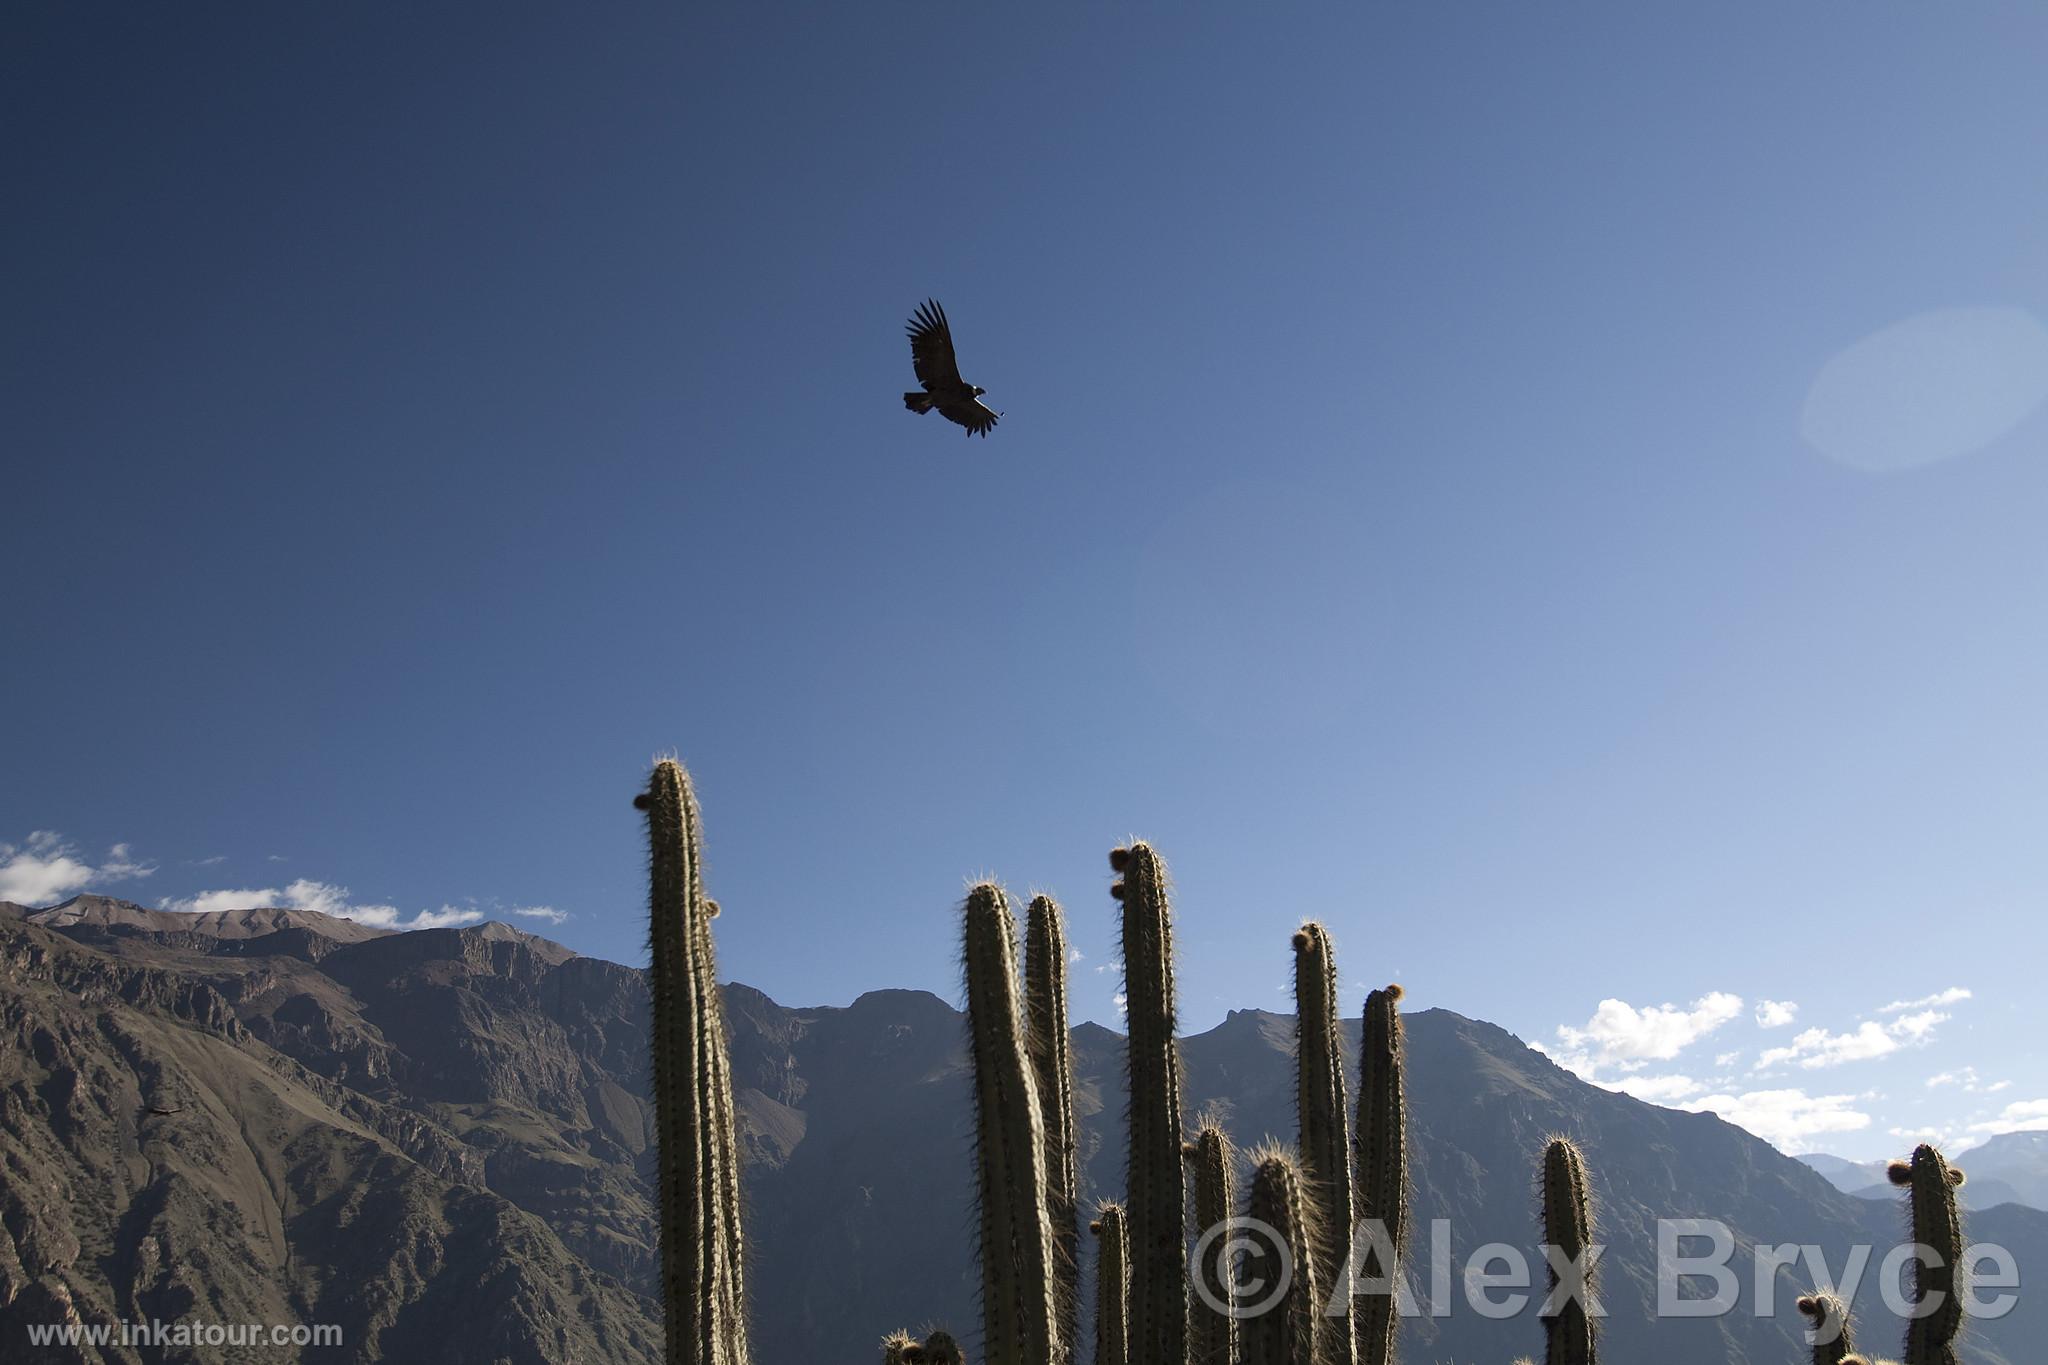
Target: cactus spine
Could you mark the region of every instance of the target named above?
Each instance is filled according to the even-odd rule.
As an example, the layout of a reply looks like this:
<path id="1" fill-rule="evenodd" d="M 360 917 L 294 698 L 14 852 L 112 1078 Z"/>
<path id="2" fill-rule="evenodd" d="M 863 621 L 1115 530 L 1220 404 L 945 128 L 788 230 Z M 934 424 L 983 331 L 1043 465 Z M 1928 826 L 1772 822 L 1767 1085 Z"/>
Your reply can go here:
<path id="1" fill-rule="evenodd" d="M 1260 1249 L 1247 1258 L 1247 1283 L 1275 1285 L 1286 1270 L 1274 1253 L 1283 1247 L 1291 1263 L 1291 1278 L 1282 1297 L 1264 1312 L 1248 1317 L 1240 1327 L 1241 1365 L 1319 1365 L 1319 1341 L 1324 1325 L 1321 1313 L 1324 1286 L 1316 1260 L 1317 1229 L 1313 1226 L 1313 1207 L 1306 1197 L 1301 1170 L 1293 1155 L 1275 1147 L 1253 1152 L 1255 1168 L 1248 1205 L 1249 1217 L 1271 1228 L 1281 1247 Z"/>
<path id="2" fill-rule="evenodd" d="M 1836 1294 L 1822 1292 L 1801 1297 L 1796 1301 L 1799 1312 L 1811 1319 L 1812 1345 L 1811 1365 L 1844 1365 L 1854 1352 L 1848 1305 Z"/>
<path id="3" fill-rule="evenodd" d="M 1370 992 L 1364 1007 L 1357 1120 L 1354 1141 L 1356 1164 L 1356 1218 L 1382 1228 L 1396 1264 L 1381 1266 L 1379 1251 L 1372 1251 L 1357 1269 L 1362 1276 L 1395 1284 L 1400 1260 L 1405 1253 L 1408 1228 L 1403 1027 L 1398 1009 L 1403 990 L 1398 984 Z M 1367 1295 L 1356 1316 L 1356 1337 L 1362 1365 L 1392 1365 L 1396 1357 L 1397 1301 L 1392 1293 Z"/>
<path id="4" fill-rule="evenodd" d="M 1111 892 L 1123 905 L 1121 935 L 1127 1000 L 1130 1146 L 1127 1171 L 1130 1339 L 1132 1356 L 1145 1365 L 1182 1365 L 1187 1356 L 1187 1256 L 1184 1232 L 1186 1191 L 1182 1162 L 1182 1112 L 1170 913 L 1164 863 L 1148 845 L 1138 842 L 1110 854 L 1111 867 L 1123 876 Z"/>
<path id="5" fill-rule="evenodd" d="M 1096 1269 L 1096 1342 L 1095 1365 L 1129 1365 L 1127 1228 L 1124 1208 L 1116 1203 L 1104 1202 L 1090 1228 L 1099 1239 Z"/>
<path id="6" fill-rule="evenodd" d="M 1578 1147 L 1567 1138 L 1555 1137 L 1545 1146 L 1541 1179 L 1544 1243 L 1558 1249 L 1568 1260 L 1579 1261 L 1593 1240 L 1593 1209 L 1585 1161 Z M 1597 1355 L 1594 1320 L 1586 1313 L 1586 1303 L 1575 1295 L 1557 1307 L 1557 1311 L 1545 1317 L 1547 1365 L 1596 1365 Z M 1554 1265 L 1549 1271 L 1549 1286 L 1555 1292 L 1560 1280 Z M 1591 1259 L 1580 1262 L 1587 1267 L 1586 1295 L 1591 1296 Z"/>
<path id="7" fill-rule="evenodd" d="M 1003 890 L 985 882 L 972 888 L 963 907 L 963 943 L 976 1115 L 976 1154 L 984 1340 L 982 1349 L 987 1365 L 1052 1365 L 1064 1359 L 1053 1285 L 1053 1243 L 1045 1203 L 1045 1139 L 1034 1072 L 1026 1047 L 1024 1010 L 1018 987 L 1015 920 Z"/>
<path id="8" fill-rule="evenodd" d="M 702 881 L 700 816 L 690 778 L 679 762 L 659 762 L 635 805 L 647 813 L 650 850 L 650 993 L 652 1009 L 652 1074 L 658 1135 L 658 1183 L 667 1365 L 747 1365 L 750 1355 L 746 1338 L 736 1130 L 728 1049 L 710 927 L 717 906 L 705 897 Z"/>
<path id="9" fill-rule="evenodd" d="M 1341 1295 L 1342 1312 L 1329 1315 L 1322 1325 L 1326 1365 L 1354 1365 L 1356 1358 L 1349 1285 L 1336 1283 L 1349 1259 L 1353 1217 L 1351 1149 L 1338 1013 L 1336 967 L 1328 933 L 1322 924 L 1308 920 L 1293 936 L 1297 1022 L 1297 1099 L 1301 1167 L 1307 1193 L 1317 1209 L 1320 1234 L 1316 1258 L 1331 1289 Z"/>
<path id="10" fill-rule="evenodd" d="M 1230 1306 L 1233 1288 L 1220 1254 L 1221 1242 L 1193 1268 L 1198 1290 L 1190 1304 L 1191 1365 L 1237 1365 L 1237 1319 L 1212 1305 Z M 1197 1243 L 1212 1230 L 1228 1222 L 1236 1207 L 1233 1172 L 1234 1153 L 1227 1135 L 1215 1121 L 1204 1121 L 1183 1153 L 1194 1166 L 1194 1218 Z"/>
<path id="11" fill-rule="evenodd" d="M 1919 1306 L 1931 1295 L 1940 1295 L 1939 1304 L 1924 1316 L 1909 1319 L 1903 1365 L 1958 1365 L 1955 1343 L 1962 1321 L 1958 1268 L 1964 1247 L 1955 1191 L 1964 1181 L 1964 1172 L 1949 1165 L 1937 1147 L 1924 1143 L 1915 1149 L 1910 1160 L 1892 1162 L 1888 1173 L 1893 1184 L 1908 1188 L 1911 1231 L 1914 1243 L 1930 1249 L 1933 1265 L 1914 1259 L 1910 1301 Z"/>
<path id="12" fill-rule="evenodd" d="M 1028 906 L 1024 971 L 1029 1052 L 1034 1065 L 1045 1144 L 1045 1202 L 1052 1233 L 1055 1286 L 1061 1340 L 1077 1352 L 1079 1311 L 1076 1137 L 1066 978 L 1068 950 L 1062 909 L 1052 898 L 1039 894 Z"/>

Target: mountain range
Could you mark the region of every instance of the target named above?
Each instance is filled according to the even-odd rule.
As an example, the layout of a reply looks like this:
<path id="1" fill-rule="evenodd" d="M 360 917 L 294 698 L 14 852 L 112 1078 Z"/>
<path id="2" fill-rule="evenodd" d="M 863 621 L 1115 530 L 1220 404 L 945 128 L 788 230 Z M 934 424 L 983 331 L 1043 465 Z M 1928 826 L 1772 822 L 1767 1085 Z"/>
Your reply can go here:
<path id="1" fill-rule="evenodd" d="M 1963 1152 L 1956 1158 L 1970 1176 L 1958 1195 L 1965 1208 L 1989 1208 L 2002 1203 L 2020 1204 L 2037 1210 L 2048 1210 L 2048 1131 L 2035 1130 L 2001 1134 Z M 1870 1199 L 1892 1199 L 1896 1192 L 1887 1179 L 1885 1161 L 1858 1162 L 1832 1155 L 1816 1153 L 1799 1157 L 1843 1192 Z"/>
<path id="2" fill-rule="evenodd" d="M 0 907 L 0 1358 L 209 1362 L 240 1357 L 207 1348 L 21 1348 L 30 1323 L 162 1320 L 339 1324 L 342 1345 L 304 1350 L 304 1361 L 643 1362 L 658 1354 L 645 987 L 640 970 L 591 958 L 501 923 L 397 933 L 290 909 L 186 916 L 88 895 L 47 910 Z M 1780 1365 L 1807 1357 L 1791 1299 L 1809 1283 L 1802 1268 L 1769 1275 L 1776 1311 L 1756 1315 L 1751 1249 L 1759 1243 L 1814 1243 L 1839 1270 L 1852 1243 L 1886 1250 L 1904 1239 L 1898 1199 L 1864 1200 L 1716 1116 L 1662 1109 L 1584 1083 L 1498 1027 L 1439 1008 L 1407 1017 L 1416 1284 L 1428 1296 L 1431 1220 L 1447 1220 L 1455 1268 L 1490 1241 L 1522 1248 L 1540 1285 L 1532 1163 L 1545 1136 L 1572 1134 L 1593 1168 L 1610 1355 L 1671 1365 Z M 750 1278 L 757 1357 L 764 1362 L 872 1362 L 884 1331 L 941 1322 L 972 1341 L 975 1323 L 970 1121 L 961 1014 L 925 990 L 874 990 L 844 1007 L 789 1008 L 742 984 L 725 988 L 744 1141 Z M 1241 1144 L 1293 1134 L 1292 1017 L 1247 1008 L 1183 1043 L 1189 1113 L 1215 1112 Z M 1733 1231 L 1743 1307 L 1722 1318 L 1655 1319 L 1657 1218 L 1717 1218 Z M 1073 1030 L 1085 1197 L 1122 1189 L 1122 1036 L 1087 1023 Z M 1403 1361 L 1496 1364 L 1541 1350 L 1534 1305 L 1506 1321 L 1481 1315 L 1454 1292 L 1447 1315 L 1403 1322 Z M 2048 1309 L 2023 1295 L 2009 1317 L 1970 1325 L 1962 1358 L 1974 1365 L 2036 1360 Z M 2048 1214 L 2008 1202 L 1970 1214 L 1971 1239 L 2006 1246 L 2023 1270 L 2048 1264 Z M 1879 1300 L 1874 1260 L 1855 1302 L 1864 1345 L 1894 1354 L 1902 1325 Z"/>

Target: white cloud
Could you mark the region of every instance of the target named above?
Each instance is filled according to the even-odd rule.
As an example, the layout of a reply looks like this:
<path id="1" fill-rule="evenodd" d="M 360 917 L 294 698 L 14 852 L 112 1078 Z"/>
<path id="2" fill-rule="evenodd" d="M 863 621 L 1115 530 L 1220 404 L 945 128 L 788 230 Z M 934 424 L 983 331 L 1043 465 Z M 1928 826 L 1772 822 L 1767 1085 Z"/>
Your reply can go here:
<path id="1" fill-rule="evenodd" d="M 1800 1089 L 1774 1089 L 1732 1094 L 1718 1094 L 1685 1100 L 1676 1106 L 1685 1110 L 1711 1112 L 1788 1152 L 1808 1150 L 1811 1139 L 1823 1134 L 1860 1131 L 1872 1123 L 1870 1115 L 1854 1108 L 1859 1097 L 1851 1095 L 1810 1096 Z"/>
<path id="2" fill-rule="evenodd" d="M 104 861 L 95 866 L 81 859 L 78 847 L 53 830 L 33 830 L 22 845 L 0 843 L 0 899 L 30 906 L 53 904 L 94 886 L 150 876 L 157 868 L 135 859 L 127 843 L 113 845 Z"/>
<path id="3" fill-rule="evenodd" d="M 1889 1135 L 1908 1143 L 1930 1143 L 1946 1149 L 1954 1149 L 1969 1141 L 1958 1132 L 1934 1127 L 1893 1127 L 1886 1129 Z"/>
<path id="4" fill-rule="evenodd" d="M 1929 1089 L 1953 1085 L 1969 1084 L 1973 1086 L 1976 1079 L 1976 1073 L 1974 1067 L 1966 1067 L 1960 1072 L 1943 1072 L 1927 1078 L 1925 1085 Z"/>
<path id="5" fill-rule="evenodd" d="M 1717 1068 L 1729 1068 L 1739 1063 L 1743 1054 L 1741 1050 L 1737 1050 L 1716 1054 L 1714 1061 Z"/>
<path id="6" fill-rule="evenodd" d="M 1117 1013 L 1121 1016 L 1127 1014 L 1127 995 L 1120 991 L 1113 996 L 1112 1003 Z"/>
<path id="7" fill-rule="evenodd" d="M 1952 987 L 1931 995 L 1913 1000 L 1896 1000 L 1875 1011 L 1880 1014 L 1890 1014 L 1936 1006 L 1950 1005 L 1973 998 L 1973 993 L 1969 988 Z"/>
<path id="8" fill-rule="evenodd" d="M 1931 1039 L 1934 1028 L 1952 1016 L 1930 1010 L 1882 1024 L 1867 1019 L 1851 1032 L 1835 1034 L 1817 1026 L 1796 1035 L 1789 1046 L 1767 1049 L 1760 1055 L 1754 1070 L 1760 1072 L 1782 1062 L 1795 1062 L 1804 1069 L 1816 1069 L 1885 1056 L 1905 1046 L 1923 1044 Z"/>
<path id="9" fill-rule="evenodd" d="M 1799 1009 L 1798 1003 L 1786 1001 L 1760 1000 L 1755 1008 L 1755 1021 L 1760 1028 L 1771 1029 L 1790 1025 L 1794 1021 Z"/>
<path id="10" fill-rule="evenodd" d="M 352 904 L 347 887 L 300 878 L 283 888 L 218 889 L 201 892 L 191 897 L 161 900 L 158 907 L 167 911 L 203 913 L 241 909 L 278 907 L 315 912 L 379 928 L 412 929 L 447 927 L 475 922 L 484 918 L 481 910 L 444 906 L 437 910 L 421 910 L 408 922 L 397 907 L 383 904 Z"/>
<path id="11" fill-rule="evenodd" d="M 1627 1070 L 1652 1060 L 1667 1060 L 1736 1017 L 1744 1005 L 1740 997 L 1724 992 L 1710 992 L 1685 1009 L 1669 1004 L 1636 1008 L 1619 999 L 1603 999 L 1584 1028 L 1560 1025 L 1556 1032 L 1563 1046 L 1555 1058 L 1568 1069 L 1587 1077 L 1605 1065 Z"/>
<path id="12" fill-rule="evenodd" d="M 2009 1080 L 2002 1080 L 1983 1087 L 1984 1093 L 1998 1093 L 2010 1088 L 2013 1083 Z"/>
<path id="13" fill-rule="evenodd" d="M 547 906 L 516 907 L 510 912 L 515 916 L 546 921 L 549 925 L 560 925 L 569 917 L 568 913 Z"/>
<path id="14" fill-rule="evenodd" d="M 2011 1132 L 2048 1129 L 2048 1099 L 2009 1103 L 1997 1118 L 1971 1124 L 1971 1131 L 1994 1135 Z"/>

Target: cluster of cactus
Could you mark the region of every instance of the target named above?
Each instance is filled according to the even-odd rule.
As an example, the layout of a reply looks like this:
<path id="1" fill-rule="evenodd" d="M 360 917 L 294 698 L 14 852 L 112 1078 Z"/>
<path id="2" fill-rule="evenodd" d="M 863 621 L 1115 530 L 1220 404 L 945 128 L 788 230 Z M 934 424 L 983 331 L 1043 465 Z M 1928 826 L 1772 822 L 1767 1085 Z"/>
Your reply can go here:
<path id="1" fill-rule="evenodd" d="M 1308 921 L 1294 934 L 1299 1145 L 1255 1149 L 1245 1214 L 1278 1241 L 1251 1253 L 1274 1265 L 1189 1264 L 1186 1213 L 1191 1185 L 1196 1235 L 1227 1224 L 1235 1212 L 1235 1151 L 1213 1119 L 1184 1137 L 1169 885 L 1162 859 L 1143 842 L 1112 851 L 1125 971 L 1130 1135 L 1124 1203 L 1104 1202 L 1089 1226 L 1096 1237 L 1095 1365 L 1395 1365 L 1396 1285 L 1409 1222 L 1400 986 L 1371 991 L 1365 1002 L 1355 1128 L 1350 1129 L 1332 944 L 1323 925 Z M 1017 924 L 1004 890 L 982 882 L 963 901 L 962 931 L 974 1100 L 984 1365 L 1080 1365 L 1077 1147 L 1065 973 L 1068 951 L 1061 908 L 1045 895 L 1029 903 L 1020 973 Z M 719 908 L 703 891 L 700 814 L 687 772 L 664 760 L 634 804 L 646 814 L 650 853 L 650 993 L 665 1351 L 667 1365 L 749 1365 L 736 1118 L 711 923 Z M 1940 1303 L 1909 1322 L 1902 1365 L 1958 1365 L 1960 1224 L 1955 1191 L 1964 1179 L 1932 1145 L 1891 1166 L 1890 1179 L 1908 1190 L 1912 1239 L 1935 1250 L 1937 1264 L 1917 1266 L 1912 1298 Z M 1595 1237 L 1589 1176 L 1583 1153 L 1567 1137 L 1547 1141 L 1539 1164 L 1544 1241 L 1578 1264 Z M 1597 1365 L 1597 1321 L 1582 1294 L 1560 1294 L 1554 1266 L 1545 1313 L 1546 1365 Z M 1847 1304 L 1824 1292 L 1797 1301 L 1812 1326 L 1812 1365 L 1893 1365 L 1856 1354 Z M 936 1330 L 921 1339 L 899 1332 L 883 1341 L 884 1365 L 965 1365 L 955 1338 Z M 1262 1311 L 1239 1320 L 1230 1299 L 1239 1271 L 1287 1288 Z M 1371 1289 L 1354 1297 L 1346 1272 L 1365 1278 Z"/>

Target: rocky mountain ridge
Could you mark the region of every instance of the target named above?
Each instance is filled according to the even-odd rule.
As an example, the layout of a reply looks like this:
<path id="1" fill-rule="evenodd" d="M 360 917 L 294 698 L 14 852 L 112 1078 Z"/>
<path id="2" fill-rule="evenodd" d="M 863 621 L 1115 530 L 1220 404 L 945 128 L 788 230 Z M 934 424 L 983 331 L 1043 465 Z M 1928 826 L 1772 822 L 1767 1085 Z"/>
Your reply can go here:
<path id="1" fill-rule="evenodd" d="M 0 1342 L 17 1343 L 28 1322 L 163 1319 L 340 1323 L 345 1343 L 304 1360 L 645 1361 L 657 1346 L 646 1061 L 647 1005 L 642 975 L 502 924 L 390 933 L 288 910 L 213 922 L 109 902 L 0 917 Z M 843 1008 L 789 1009 L 740 984 L 726 989 L 746 1154 L 756 1347 L 763 1361 L 868 1362 L 883 1331 L 942 1319 L 972 1338 L 970 1132 L 960 1014 L 927 991 L 875 990 Z M 1712 1116 L 1660 1109 L 1583 1084 L 1499 1028 L 1437 1009 L 1408 1019 L 1416 1226 L 1445 1218 L 1457 1264 L 1486 1241 L 1534 1249 L 1529 1166 L 1543 1136 L 1570 1131 L 1589 1151 L 1608 1251 L 1608 1339 L 1616 1354 L 1690 1365 L 1761 1365 L 1804 1358 L 1790 1299 L 1805 1278 L 1780 1271 L 1775 1314 L 1756 1317 L 1744 1258 L 1745 1310 L 1718 1320 L 1653 1321 L 1656 1217 L 1724 1219 L 1739 1243 L 1811 1241 L 1839 1268 L 1852 1244 L 1898 1242 L 1899 1211 L 1841 1193 L 1809 1168 Z M 1292 1018 L 1248 1009 L 1184 1043 L 1189 1112 L 1216 1111 L 1242 1142 L 1293 1134 Z M 1074 1030 L 1085 1195 L 1121 1188 L 1121 1036 L 1085 1024 Z M 1453 1298 L 1451 1314 L 1403 1324 L 1406 1361 L 1504 1360 L 1539 1348 L 1534 1312 L 1496 1322 Z M 1965 1358 L 1975 1365 L 2018 1365 L 2048 1316 L 2025 1298 L 2008 1319 L 1974 1326 Z M 1972 1216 L 1972 1236 L 2006 1243 L 2025 1266 L 2048 1265 L 2048 1216 L 2007 1205 Z M 1892 1350 L 1896 1324 L 1868 1281 L 1857 1299 L 1870 1343 Z M 111 1349 L 75 1359 L 210 1361 L 223 1355 Z M 1426 1290 L 1427 1245 L 1413 1264 Z"/>

